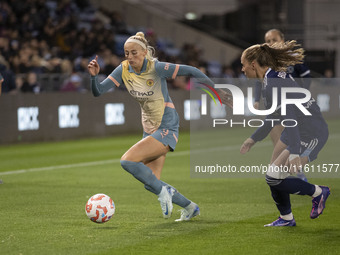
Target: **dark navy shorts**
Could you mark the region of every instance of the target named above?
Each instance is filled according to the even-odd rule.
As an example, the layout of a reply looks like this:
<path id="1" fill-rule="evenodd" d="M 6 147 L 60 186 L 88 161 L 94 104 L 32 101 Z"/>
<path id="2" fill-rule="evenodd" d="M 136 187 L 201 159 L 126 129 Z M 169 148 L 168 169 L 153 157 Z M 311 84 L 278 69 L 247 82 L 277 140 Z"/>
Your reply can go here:
<path id="1" fill-rule="evenodd" d="M 309 162 L 310 162 L 314 161 L 317 157 L 317 156 L 326 143 L 328 139 L 328 129 L 325 129 L 324 132 L 320 132 L 317 136 L 311 137 L 313 136 L 301 136 L 300 139 L 300 154 L 299 152 L 300 157 L 308 157 Z M 284 144 L 288 145 L 288 136 L 286 131 L 284 130 L 281 135 L 280 139 Z"/>

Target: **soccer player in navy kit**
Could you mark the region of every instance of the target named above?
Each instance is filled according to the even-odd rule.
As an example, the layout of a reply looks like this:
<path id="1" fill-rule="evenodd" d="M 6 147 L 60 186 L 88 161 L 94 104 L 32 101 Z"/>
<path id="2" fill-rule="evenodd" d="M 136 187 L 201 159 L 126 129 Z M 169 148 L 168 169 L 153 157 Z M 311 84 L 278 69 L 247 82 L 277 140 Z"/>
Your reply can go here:
<path id="1" fill-rule="evenodd" d="M 256 78 L 262 81 L 264 89 L 263 94 L 265 101 L 265 105 L 267 109 L 271 108 L 273 99 L 272 89 L 277 87 L 278 93 L 278 105 L 274 113 L 270 114 L 266 119 L 289 119 L 298 123 L 295 127 L 285 127 L 279 140 L 275 146 L 269 168 L 266 175 L 266 180 L 271 190 L 272 196 L 280 213 L 280 217 L 275 221 L 264 226 L 295 226 L 296 223 L 291 210 L 290 198 L 290 194 L 307 195 L 312 196 L 312 208 L 310 216 L 313 219 L 317 218 L 324 210 L 326 201 L 330 193 L 329 187 L 314 185 L 295 177 L 291 176 L 291 172 L 295 172 L 305 164 L 314 160 L 328 139 L 328 127 L 320 112 L 320 110 L 313 98 L 303 105 L 312 115 L 306 115 L 295 105 L 287 104 L 286 115 L 281 115 L 281 89 L 287 87 L 291 88 L 300 87 L 294 80 L 291 75 L 285 72 L 286 68 L 291 65 L 302 62 L 304 56 L 302 48 L 296 49 L 297 45 L 295 41 L 283 43 L 270 46 L 266 44 L 252 46 L 245 50 L 241 56 L 242 70 L 248 78 Z M 272 123 L 266 120 L 263 126 L 257 129 L 251 137 L 245 140 L 241 147 L 240 152 L 243 154 L 249 151 L 255 143 L 262 140 L 268 135 L 272 128 Z M 289 93 L 289 99 L 298 99 L 304 96 L 300 93 Z M 288 166 L 289 171 L 285 171 L 284 166 Z"/>
<path id="2" fill-rule="evenodd" d="M 311 76 L 309 67 L 306 64 L 302 63 L 297 63 L 299 64 L 288 66 L 286 72 L 286 73 L 290 74 L 294 78 L 300 78 L 302 79 L 298 79 L 299 85 L 304 88 L 308 89 L 310 88 L 311 80 Z M 283 43 L 285 39 L 283 34 L 280 30 L 276 29 L 269 29 L 265 34 L 265 38 L 264 36 L 265 43 L 266 43 L 271 46 L 275 43 Z M 254 105 L 256 109 L 258 109 L 261 96 L 261 88 L 260 84 L 256 84 L 254 96 L 255 101 Z"/>
<path id="3" fill-rule="evenodd" d="M 309 89 L 311 81 L 310 69 L 303 63 L 299 63 L 297 64 L 288 66 L 285 72 L 291 75 L 292 77 L 297 79 L 299 85 L 304 88 Z M 269 29 L 265 34 L 264 38 L 265 42 L 269 45 L 273 45 L 275 43 L 284 43 L 284 34 L 280 30 L 276 29 Z M 274 146 L 279 140 L 284 127 L 278 124 L 270 131 L 270 136 Z M 254 102 L 255 100 L 254 106 L 255 110 L 259 108 L 259 104 L 261 97 L 262 86 L 260 82 L 255 83 Z M 296 175 L 303 180 L 307 180 L 302 168 L 301 171 Z"/>
<path id="4" fill-rule="evenodd" d="M 304 63 L 299 63 L 297 64 L 288 66 L 286 70 L 286 73 L 290 74 L 293 78 L 300 78 L 302 79 L 298 79 L 298 84 L 302 87 L 308 89 L 310 88 L 311 80 L 311 76 L 309 67 Z M 270 45 L 272 45 L 275 43 L 283 43 L 285 40 L 284 35 L 280 30 L 276 29 L 272 29 L 267 31 L 264 38 L 266 43 Z"/>
<path id="5" fill-rule="evenodd" d="M 181 194 L 174 188 L 168 184 L 160 180 L 160 177 L 167 153 L 174 150 L 178 140 L 179 118 L 168 92 L 166 79 L 178 76 L 191 76 L 197 78 L 210 85 L 214 85 L 212 81 L 204 74 L 196 68 L 189 66 L 160 62 L 152 56 L 153 48 L 149 46 L 142 32 L 138 32 L 137 34 L 127 39 L 124 46 L 126 60 L 121 63 L 103 82 L 99 83 L 97 77 L 100 69 L 96 58 L 89 63 L 88 68 L 91 78 L 91 87 L 94 95 L 98 96 L 115 86 L 125 85 L 132 97 L 139 102 L 142 112 L 142 123 L 144 132 L 143 139 L 131 147 L 121 158 L 121 164 L 123 168 L 144 184 L 145 188 L 158 196 L 161 206 L 164 218 L 170 218 L 173 207 L 172 202 L 182 207 L 181 216 L 177 221 L 182 221 L 189 220 L 200 213 L 199 207 Z"/>

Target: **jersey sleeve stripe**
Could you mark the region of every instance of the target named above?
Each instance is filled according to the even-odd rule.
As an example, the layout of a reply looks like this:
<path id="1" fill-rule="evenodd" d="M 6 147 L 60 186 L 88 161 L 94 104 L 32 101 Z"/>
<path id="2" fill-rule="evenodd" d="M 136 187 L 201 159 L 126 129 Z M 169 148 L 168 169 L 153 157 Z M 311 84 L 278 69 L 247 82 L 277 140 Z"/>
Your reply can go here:
<path id="1" fill-rule="evenodd" d="M 304 73 L 300 74 L 300 77 L 303 77 L 310 73 L 310 70 L 305 71 Z"/>
<path id="2" fill-rule="evenodd" d="M 179 69 L 179 65 L 177 63 L 174 71 L 174 72 L 172 76 L 172 79 L 175 79 L 177 75 Z"/>
<path id="3" fill-rule="evenodd" d="M 116 86 L 119 87 L 120 85 L 118 81 L 111 76 L 109 74 L 108 78 L 112 81 L 113 81 Z"/>
<path id="4" fill-rule="evenodd" d="M 164 105 L 165 103 L 165 107 L 173 108 L 174 110 L 175 107 L 173 103 L 169 102 L 165 102 Z"/>

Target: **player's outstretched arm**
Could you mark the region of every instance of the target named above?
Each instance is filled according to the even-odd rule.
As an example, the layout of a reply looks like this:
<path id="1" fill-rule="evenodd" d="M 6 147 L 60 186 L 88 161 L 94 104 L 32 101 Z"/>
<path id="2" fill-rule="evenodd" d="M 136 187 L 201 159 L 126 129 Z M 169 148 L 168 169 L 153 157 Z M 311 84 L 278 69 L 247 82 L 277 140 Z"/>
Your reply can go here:
<path id="1" fill-rule="evenodd" d="M 91 61 L 88 65 L 88 70 L 91 76 L 91 89 L 94 96 L 97 97 L 113 88 L 113 87 L 118 86 L 122 83 L 121 78 L 117 78 L 117 77 L 121 77 L 122 71 L 121 65 L 116 68 L 115 69 L 105 80 L 99 83 L 98 79 L 98 75 L 100 70 L 100 67 L 97 60 L 98 60 L 98 56 L 96 56 L 96 58 Z"/>
<path id="2" fill-rule="evenodd" d="M 244 154 L 250 150 L 251 148 L 255 143 L 255 141 L 251 138 L 247 138 L 242 145 L 240 149 L 240 153 L 243 154 Z"/>
<path id="3" fill-rule="evenodd" d="M 198 82 L 204 83 L 211 86 L 214 86 L 214 82 L 207 76 L 197 68 L 192 66 L 175 64 L 157 61 L 155 64 L 155 69 L 159 76 L 166 78 L 170 78 L 174 79 L 178 76 L 185 76 L 192 77 L 196 78 Z"/>

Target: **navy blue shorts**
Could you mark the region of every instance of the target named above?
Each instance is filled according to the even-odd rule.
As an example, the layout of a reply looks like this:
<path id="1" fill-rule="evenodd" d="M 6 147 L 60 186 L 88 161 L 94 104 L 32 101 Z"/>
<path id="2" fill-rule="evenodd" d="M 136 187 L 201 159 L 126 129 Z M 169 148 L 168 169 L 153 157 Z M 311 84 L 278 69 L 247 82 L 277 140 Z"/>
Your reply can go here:
<path id="1" fill-rule="evenodd" d="M 299 152 L 300 157 L 308 157 L 309 162 L 310 162 L 314 161 L 317 157 L 317 156 L 326 143 L 328 139 L 328 129 L 325 129 L 324 132 L 320 132 L 317 136 L 311 137 L 313 136 L 301 136 L 300 139 L 300 154 Z M 286 131 L 284 130 L 281 135 L 280 139 L 284 144 L 288 145 L 288 136 Z"/>

